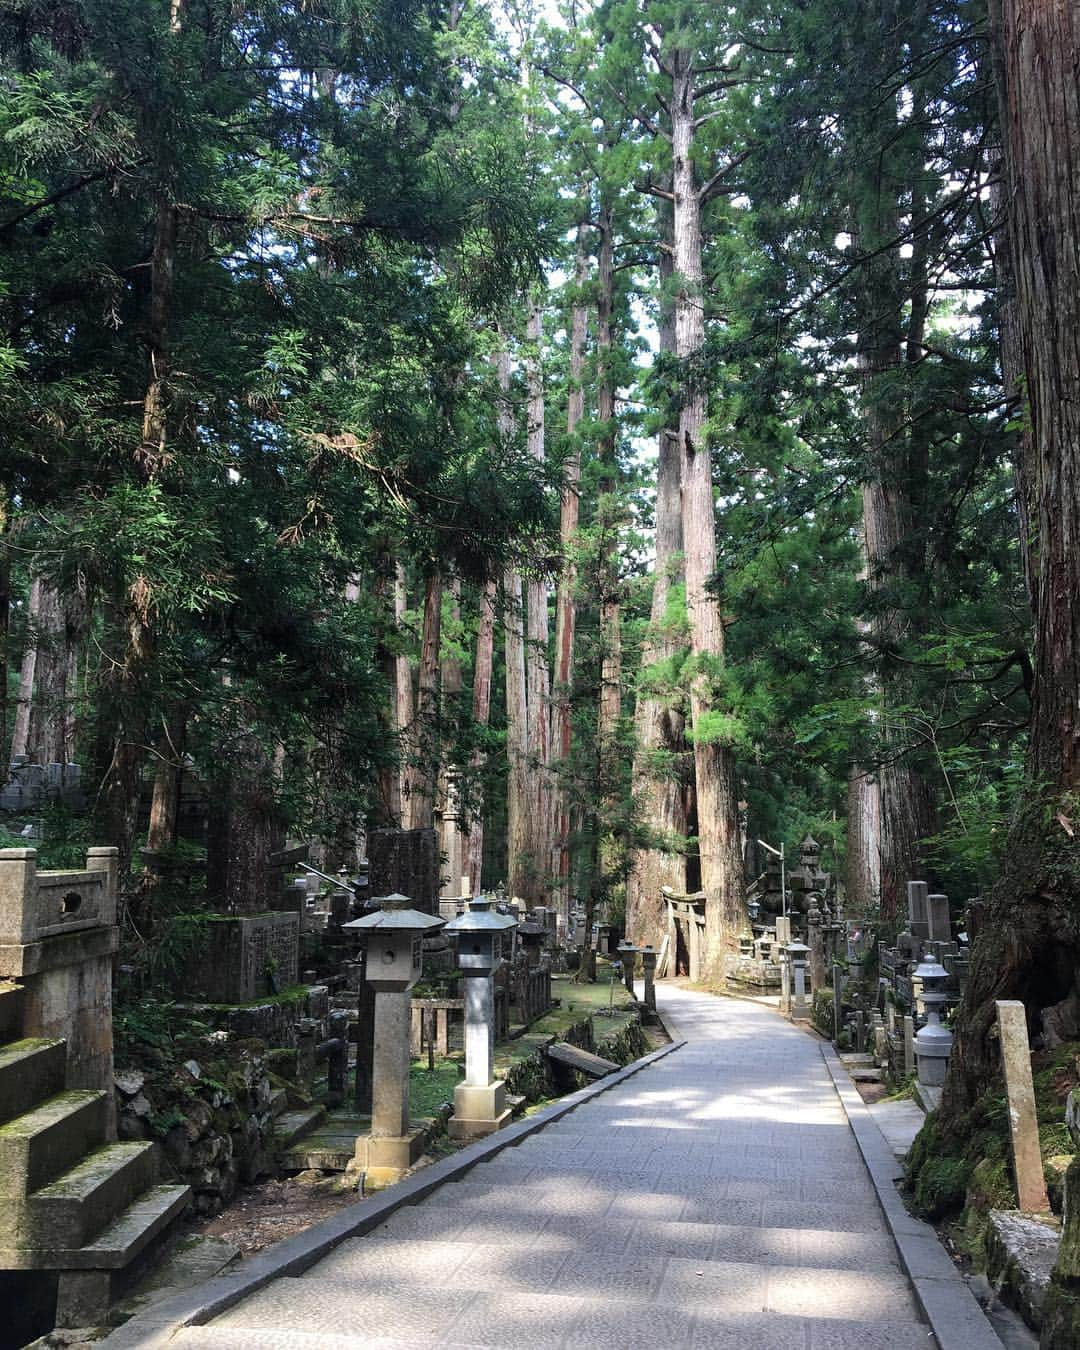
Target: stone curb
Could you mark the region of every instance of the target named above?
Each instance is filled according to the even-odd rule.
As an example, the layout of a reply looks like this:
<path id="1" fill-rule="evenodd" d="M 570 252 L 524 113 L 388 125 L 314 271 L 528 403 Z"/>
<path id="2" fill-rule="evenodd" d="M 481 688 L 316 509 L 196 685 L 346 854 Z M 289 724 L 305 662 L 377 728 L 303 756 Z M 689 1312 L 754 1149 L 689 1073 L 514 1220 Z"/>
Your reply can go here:
<path id="1" fill-rule="evenodd" d="M 904 1172 L 843 1066 L 832 1044 L 822 1043 L 820 1049 L 864 1161 L 904 1269 L 941 1350 L 1003 1350 L 1002 1343 L 930 1225 L 915 1218 L 906 1209 L 894 1185 Z"/>
<path id="2" fill-rule="evenodd" d="M 612 1074 L 565 1097 L 550 1106 L 423 1169 L 364 1204 L 350 1206 L 330 1218 L 272 1246 L 250 1259 L 235 1273 L 223 1275 L 170 1298 L 131 1319 L 99 1343 L 110 1350 L 145 1350 L 166 1345 L 173 1334 L 186 1327 L 204 1325 L 280 1276 L 297 1277 L 345 1240 L 366 1234 L 404 1206 L 417 1203 L 444 1183 L 459 1180 L 475 1165 L 488 1160 L 516 1144 L 681 1047 L 686 1041 L 674 1040 Z"/>

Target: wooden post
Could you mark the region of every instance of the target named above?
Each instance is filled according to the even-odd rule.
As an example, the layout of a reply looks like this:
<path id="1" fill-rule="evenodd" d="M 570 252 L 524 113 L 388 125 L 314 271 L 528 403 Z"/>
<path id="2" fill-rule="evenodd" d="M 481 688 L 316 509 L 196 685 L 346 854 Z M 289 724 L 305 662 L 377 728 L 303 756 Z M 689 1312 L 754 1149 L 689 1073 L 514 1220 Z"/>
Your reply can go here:
<path id="1" fill-rule="evenodd" d="M 1011 1139 L 1019 1209 L 1027 1213 L 1048 1212 L 1049 1204 L 1043 1173 L 1024 1003 L 1016 1000 L 1001 1000 L 996 1002 L 1001 1049 L 1008 1099 Z"/>

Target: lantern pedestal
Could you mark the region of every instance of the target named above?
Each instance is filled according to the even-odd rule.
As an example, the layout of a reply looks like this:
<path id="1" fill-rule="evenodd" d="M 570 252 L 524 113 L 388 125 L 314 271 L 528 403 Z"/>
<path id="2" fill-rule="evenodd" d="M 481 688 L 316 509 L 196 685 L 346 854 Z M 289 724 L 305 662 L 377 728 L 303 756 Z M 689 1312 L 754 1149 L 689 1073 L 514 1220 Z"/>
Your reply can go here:
<path id="1" fill-rule="evenodd" d="M 404 1173 L 418 1161 L 424 1151 L 425 1133 L 423 1129 L 416 1129 L 405 1135 L 380 1137 L 365 1135 L 359 1136 L 356 1141 L 353 1165 L 365 1174 L 365 1191 L 377 1190 L 395 1183 L 401 1179 Z"/>
<path id="2" fill-rule="evenodd" d="M 454 1090 L 454 1114 L 448 1122 L 448 1131 L 451 1138 L 458 1139 L 477 1138 L 493 1133 L 507 1124 L 512 1116 L 511 1108 L 506 1106 L 506 1088 L 504 1080 L 497 1080 L 483 1086 L 459 1085 Z"/>

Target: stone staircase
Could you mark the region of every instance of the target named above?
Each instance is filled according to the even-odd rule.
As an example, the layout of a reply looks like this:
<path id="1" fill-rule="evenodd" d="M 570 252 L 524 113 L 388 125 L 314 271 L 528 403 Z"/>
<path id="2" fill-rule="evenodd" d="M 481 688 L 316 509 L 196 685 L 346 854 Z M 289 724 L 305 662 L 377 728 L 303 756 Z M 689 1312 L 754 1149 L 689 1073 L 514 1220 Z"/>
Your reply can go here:
<path id="1" fill-rule="evenodd" d="M 190 1187 L 157 1184 L 157 1146 L 152 1142 L 109 1143 L 110 1103 L 105 1090 L 65 1089 L 67 1046 L 63 1039 L 22 1037 L 22 989 L 14 983 L 0 983 L 0 1269 L 58 1273 L 56 1325 L 79 1326 L 103 1323 L 112 1299 L 128 1283 L 188 1203 Z"/>

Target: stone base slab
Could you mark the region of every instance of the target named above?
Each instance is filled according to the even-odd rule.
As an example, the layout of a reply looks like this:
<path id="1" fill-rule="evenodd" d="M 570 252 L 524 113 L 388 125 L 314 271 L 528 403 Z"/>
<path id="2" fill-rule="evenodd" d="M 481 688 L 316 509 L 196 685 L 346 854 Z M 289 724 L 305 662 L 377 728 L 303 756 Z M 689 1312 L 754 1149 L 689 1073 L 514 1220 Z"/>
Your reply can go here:
<path id="1" fill-rule="evenodd" d="M 512 1117 L 512 1109 L 508 1107 L 495 1118 L 471 1119 L 455 1115 L 447 1122 L 448 1134 L 453 1139 L 461 1139 L 480 1138 L 494 1133 L 509 1124 Z"/>
<path id="2" fill-rule="evenodd" d="M 382 1136 L 360 1135 L 356 1141 L 354 1159 L 356 1167 L 366 1173 L 369 1183 L 374 1186 L 388 1185 L 398 1180 L 419 1158 L 423 1151 L 425 1131 L 417 1129 L 404 1136 Z"/>
<path id="3" fill-rule="evenodd" d="M 506 1105 L 506 1089 L 504 1080 L 497 1080 L 485 1086 L 472 1086 L 460 1083 L 455 1089 L 454 1113 L 448 1122 L 448 1134 L 455 1139 L 478 1138 L 491 1134 L 505 1126 L 512 1116 L 512 1109 Z"/>

